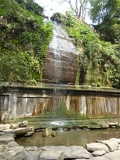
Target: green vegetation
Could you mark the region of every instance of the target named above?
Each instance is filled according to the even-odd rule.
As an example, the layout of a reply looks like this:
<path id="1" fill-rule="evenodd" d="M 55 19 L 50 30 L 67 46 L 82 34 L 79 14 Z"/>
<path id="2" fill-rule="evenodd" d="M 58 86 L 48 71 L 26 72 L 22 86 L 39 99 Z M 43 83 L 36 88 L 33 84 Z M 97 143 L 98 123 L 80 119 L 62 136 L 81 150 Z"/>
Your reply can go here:
<path id="1" fill-rule="evenodd" d="M 113 0 L 115 1 L 108 0 L 102 1 L 104 0 L 99 0 L 93 1 L 95 0 L 90 0 L 90 1 L 92 7 L 90 11 L 91 17 L 93 21 L 93 22 L 97 22 L 97 25 L 95 26 L 99 32 L 100 36 L 101 39 L 112 42 L 114 44 L 120 44 L 120 0 Z"/>
<path id="2" fill-rule="evenodd" d="M 0 37 L 0 81 L 17 82 L 33 82 L 40 81 L 42 78 L 42 70 L 44 65 L 44 61 L 52 35 L 53 30 L 52 25 L 50 22 L 46 23 L 44 23 L 44 18 L 42 13 L 43 9 L 31 0 L 25 1 L 27 0 L 0 0 L 0 30 L 1 28 Z"/>
<path id="3" fill-rule="evenodd" d="M 57 104 L 53 106 L 52 110 L 46 113 L 45 116 L 47 117 L 51 116 L 55 116 L 55 114 L 57 118 L 78 118 L 79 119 L 80 118 L 85 119 L 86 117 L 86 116 L 81 114 L 75 110 L 75 106 L 70 107 L 72 108 L 67 109 L 65 102 L 61 100 L 58 100 Z"/>
<path id="4" fill-rule="evenodd" d="M 80 21 L 75 17 L 71 16 L 68 11 L 65 16 L 59 13 L 53 14 L 52 19 L 57 21 L 65 28 L 69 35 L 73 40 L 74 44 L 76 45 L 77 49 L 79 52 L 79 66 L 78 73 L 76 79 L 76 84 L 80 85 L 83 84 L 91 85 L 96 87 L 105 86 L 109 86 L 120 87 L 119 74 L 119 70 L 118 69 L 120 66 L 118 50 L 116 45 L 106 41 L 100 40 L 99 35 L 94 29 L 85 23 L 81 21 Z"/>
<path id="5" fill-rule="evenodd" d="M 39 6 L 31 0 L 0 0 L 0 30 L 1 28 L 0 37 L 0 81 L 5 82 L 5 81 L 12 82 L 38 82 L 42 80 L 42 73 L 44 65 L 44 61 L 46 56 L 49 44 L 52 37 L 53 32 L 53 28 L 50 22 L 44 23 L 43 8 Z M 119 60 L 120 56 L 119 52 L 120 48 L 120 22 L 119 18 L 120 12 L 120 5 L 119 0 L 115 0 L 113 3 L 111 0 L 107 0 L 102 3 L 101 4 L 102 0 L 95 0 L 97 1 L 90 0 L 92 6 L 91 13 L 91 17 L 94 21 L 98 21 L 102 22 L 99 25 L 95 26 L 96 30 L 82 21 L 79 20 L 68 12 L 67 12 L 65 16 L 59 13 L 53 14 L 52 19 L 57 21 L 66 30 L 73 41 L 79 53 L 78 61 L 79 63 L 79 67 L 78 72 L 76 78 L 76 84 L 79 85 L 85 84 L 93 86 L 98 87 L 104 86 L 120 88 L 120 62 Z M 101 11 L 104 11 L 102 16 Z"/>

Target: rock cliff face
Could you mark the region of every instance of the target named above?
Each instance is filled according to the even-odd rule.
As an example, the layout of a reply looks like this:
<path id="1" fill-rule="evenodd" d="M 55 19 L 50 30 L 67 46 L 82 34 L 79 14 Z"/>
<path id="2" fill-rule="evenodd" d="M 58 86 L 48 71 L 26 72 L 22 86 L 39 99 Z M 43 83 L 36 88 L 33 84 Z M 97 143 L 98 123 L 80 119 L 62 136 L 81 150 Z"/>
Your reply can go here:
<path id="1" fill-rule="evenodd" d="M 54 27 L 53 34 L 53 38 L 49 46 L 49 49 L 48 54 L 45 60 L 45 64 L 43 72 L 43 80 L 48 82 L 57 83 L 75 83 L 76 76 L 78 68 L 78 64 L 77 57 L 78 59 L 78 54 L 75 47 L 72 42 L 72 41 L 68 36 L 66 32 L 55 22 L 53 22 Z"/>

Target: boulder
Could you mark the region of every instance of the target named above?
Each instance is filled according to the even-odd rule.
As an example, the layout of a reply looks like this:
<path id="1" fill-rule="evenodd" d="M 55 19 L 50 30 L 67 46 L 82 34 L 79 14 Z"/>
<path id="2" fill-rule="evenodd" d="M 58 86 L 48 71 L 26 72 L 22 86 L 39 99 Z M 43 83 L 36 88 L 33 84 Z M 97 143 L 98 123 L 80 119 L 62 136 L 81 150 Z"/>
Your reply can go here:
<path id="1" fill-rule="evenodd" d="M 12 124 L 10 127 L 10 129 L 15 129 L 19 128 L 19 124 Z"/>
<path id="2" fill-rule="evenodd" d="M 0 144 L 8 144 L 9 142 L 14 141 L 14 140 L 13 136 L 0 136 Z"/>
<path id="3" fill-rule="evenodd" d="M 120 139 L 116 138 L 110 138 L 110 140 L 114 140 L 118 142 L 120 145 Z"/>
<path id="4" fill-rule="evenodd" d="M 92 157 L 90 153 L 84 148 L 81 146 L 69 146 L 71 147 L 66 147 L 64 151 L 65 158 L 71 158 L 76 159 L 74 158 L 86 159 L 90 159 Z"/>
<path id="5" fill-rule="evenodd" d="M 5 133 L 11 133 L 13 137 L 14 134 L 14 137 L 23 135 L 27 136 L 31 136 L 33 133 L 34 135 L 35 129 L 36 128 L 31 126 L 27 127 L 28 123 L 28 121 L 23 121 L 23 122 L 16 124 L 18 123 L 14 124 L 10 124 L 12 125 L 7 124 L 3 125 L 5 124 L 0 124 L 0 136 L 1 136 Z M 4 141 L 4 138 L 3 139 Z M 7 139 L 8 141 L 8 138 Z"/>
<path id="6" fill-rule="evenodd" d="M 34 132 L 32 131 L 28 131 L 25 135 L 25 137 L 28 137 L 34 134 Z"/>
<path id="7" fill-rule="evenodd" d="M 20 145 L 16 142 L 14 141 L 13 141 L 12 141 L 8 143 L 8 147 L 15 147 Z"/>
<path id="8" fill-rule="evenodd" d="M 33 127 L 28 127 L 28 132 L 24 135 L 27 137 L 28 137 L 34 134 L 35 130 L 35 128 Z"/>
<path id="9" fill-rule="evenodd" d="M 0 124 L 0 132 L 4 132 L 3 131 L 11 128 L 9 127 L 12 125 L 8 124 Z"/>
<path id="10" fill-rule="evenodd" d="M 3 136 L 14 137 L 14 134 L 10 132 L 6 132 L 6 130 L 2 132 L 0 132 L 0 136 Z"/>
<path id="11" fill-rule="evenodd" d="M 97 150 L 93 152 L 92 155 L 95 156 L 101 156 L 105 154 L 107 152 L 104 150 Z"/>
<path id="12" fill-rule="evenodd" d="M 29 128 L 16 128 L 18 129 L 14 129 L 14 133 L 16 136 L 25 135 L 29 130 Z"/>
<path id="13" fill-rule="evenodd" d="M 120 143 L 117 149 L 118 150 L 120 150 Z"/>
<path id="14" fill-rule="evenodd" d="M 5 150 L 7 146 L 8 145 L 0 145 L 0 153 L 5 151 Z"/>
<path id="15" fill-rule="evenodd" d="M 19 123 L 19 127 L 27 127 L 28 123 L 28 121 L 24 121 Z"/>
<path id="16" fill-rule="evenodd" d="M 110 139 L 112 140 L 99 140 L 95 141 L 106 145 L 109 149 L 110 152 L 111 150 L 111 152 L 117 149 L 118 147 L 119 146 L 117 141 Z"/>
<path id="17" fill-rule="evenodd" d="M 59 150 L 45 150 L 47 151 L 43 150 L 42 150 L 40 155 L 40 159 L 42 160 L 43 159 L 47 160 L 45 159 L 50 160 L 64 160 L 64 152 Z"/>
<path id="18" fill-rule="evenodd" d="M 25 149 L 26 153 L 25 151 L 26 156 L 26 160 L 38 160 L 39 156 L 40 156 L 40 152 L 42 152 L 35 146 L 31 146 L 33 147 L 25 147 Z"/>
<path id="19" fill-rule="evenodd" d="M 97 124 L 92 124 L 86 127 L 89 129 L 102 129 L 103 127 L 101 125 Z"/>
<path id="20" fill-rule="evenodd" d="M 35 132 L 35 127 L 33 126 L 29 126 L 31 127 L 28 127 L 30 132 Z"/>
<path id="21" fill-rule="evenodd" d="M 88 143 L 90 144 L 86 144 L 86 147 L 89 152 L 93 152 L 99 150 L 104 150 L 105 152 L 109 152 L 109 148 L 104 144 L 100 143 Z"/>
<path id="22" fill-rule="evenodd" d="M 1 158 L 1 160 L 5 160 L 3 159 L 8 160 L 26 160 L 26 157 L 24 147 L 20 146 L 15 146 L 17 147 L 12 147 L 8 148 L 3 152 L 2 152 L 0 156 Z"/>
<path id="23" fill-rule="evenodd" d="M 55 137 L 56 136 L 56 132 L 51 129 L 53 128 L 50 127 L 48 127 L 44 129 L 42 133 L 42 136 L 45 137 Z"/>
<path id="24" fill-rule="evenodd" d="M 118 150 L 115 151 L 107 153 L 102 157 L 105 157 L 109 159 L 107 160 L 120 160 L 120 151 Z"/>
<path id="25" fill-rule="evenodd" d="M 108 125 L 110 128 L 119 127 L 119 123 L 117 122 L 109 122 Z"/>
<path id="26" fill-rule="evenodd" d="M 46 151 L 46 153 L 49 152 L 50 154 L 55 152 L 56 154 L 58 150 L 59 151 L 61 151 L 59 152 L 64 154 L 64 158 L 69 159 L 69 158 L 72 159 L 77 159 L 75 158 L 79 159 L 77 158 L 84 159 L 90 159 L 92 156 L 86 149 L 81 146 L 68 146 L 70 147 L 62 146 L 43 146 L 45 147 L 41 147 L 42 152 L 43 151 Z M 62 156 L 63 158 L 63 155 Z"/>
<path id="27" fill-rule="evenodd" d="M 14 133 L 14 129 L 8 129 L 4 130 L 4 131 L 9 134 L 10 133 L 15 136 Z"/>
<path id="28" fill-rule="evenodd" d="M 110 159 L 104 156 L 99 156 L 101 157 L 93 157 L 93 159 L 91 160 L 113 160 L 111 159 Z"/>

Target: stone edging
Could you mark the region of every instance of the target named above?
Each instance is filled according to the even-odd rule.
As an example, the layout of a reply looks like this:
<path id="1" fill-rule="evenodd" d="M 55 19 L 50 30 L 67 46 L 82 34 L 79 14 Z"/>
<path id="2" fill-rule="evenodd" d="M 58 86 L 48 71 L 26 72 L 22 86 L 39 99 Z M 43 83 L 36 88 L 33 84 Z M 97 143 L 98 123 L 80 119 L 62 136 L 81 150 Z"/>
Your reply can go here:
<path id="1" fill-rule="evenodd" d="M 3 132 L 1 129 L 0 134 L 0 160 L 62 160 L 66 159 L 83 160 L 120 160 L 120 139 L 114 138 L 112 138 L 108 140 L 97 140 L 96 142 L 92 143 L 86 144 L 86 148 L 85 148 L 81 146 L 68 146 L 70 147 L 64 146 L 47 146 L 39 147 L 33 146 L 25 147 L 21 146 L 15 142 L 14 135 L 15 137 L 15 132 L 11 131 L 13 132 L 10 133 L 11 130 L 5 130 L 3 129 Z M 27 122 L 25 122 L 21 124 L 21 128 L 26 124 L 27 126 Z M 15 128 L 15 125 L 12 125 L 12 127 L 14 126 Z M 3 128 L 4 128 L 5 125 L 3 125 Z M 7 128 L 8 126 L 8 125 L 6 126 Z M 15 129 L 14 129 L 15 131 L 17 130 Z M 19 133 L 17 132 L 16 132 L 17 134 Z"/>

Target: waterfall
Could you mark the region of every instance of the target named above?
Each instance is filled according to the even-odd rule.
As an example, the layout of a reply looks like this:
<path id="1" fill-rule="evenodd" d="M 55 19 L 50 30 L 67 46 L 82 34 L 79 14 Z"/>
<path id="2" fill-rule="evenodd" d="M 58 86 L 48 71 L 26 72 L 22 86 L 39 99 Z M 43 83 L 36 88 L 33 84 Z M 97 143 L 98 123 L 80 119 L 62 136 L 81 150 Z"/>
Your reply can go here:
<path id="1" fill-rule="evenodd" d="M 72 39 L 68 36 L 67 32 L 55 21 L 52 21 L 53 25 L 53 38 L 51 42 L 49 47 L 52 48 L 50 47 L 54 47 L 54 49 L 56 49 L 59 54 L 62 50 L 62 52 L 66 52 L 70 54 L 71 57 L 72 54 L 77 55 L 78 55 L 78 51 L 77 53 L 76 48 L 72 42 Z M 57 43 L 55 45 L 53 44 L 55 39 L 57 39 Z"/>
<path id="2" fill-rule="evenodd" d="M 68 35 L 67 33 L 57 22 L 53 21 L 53 37 L 49 45 L 49 48 L 48 53 L 45 59 L 45 63 L 43 73 L 43 79 L 47 82 L 51 82 L 56 84 L 65 83 L 63 84 L 71 83 L 75 83 L 78 67 L 78 53 L 76 50 L 76 48 L 73 43 L 71 39 Z"/>
<path id="3" fill-rule="evenodd" d="M 53 27 L 53 37 L 49 45 L 48 55 L 47 56 L 45 60 L 45 62 L 43 76 L 44 81 L 46 86 L 46 84 L 53 87 L 52 103 L 53 103 L 52 107 L 52 112 L 54 116 L 58 116 L 60 115 L 58 112 L 63 109 L 60 108 L 63 108 L 64 110 L 65 104 L 66 103 L 61 100 L 66 94 L 66 92 L 65 87 L 64 89 L 60 89 L 62 86 L 62 88 L 66 86 L 69 84 L 74 84 L 76 79 L 77 72 L 78 66 L 78 53 L 71 39 L 68 35 L 66 31 L 55 21 L 52 21 Z"/>
<path id="4" fill-rule="evenodd" d="M 53 74 L 54 72 L 53 76 L 55 83 L 59 83 L 61 79 L 62 70 L 61 61 L 61 54 L 59 48 L 58 40 L 57 36 L 56 27 L 57 23 L 55 22 L 53 22 L 53 28 L 54 26 L 53 31 L 53 37 L 51 42 L 49 48 L 51 48 L 54 55 L 53 56 L 54 61 L 53 62 Z"/>

